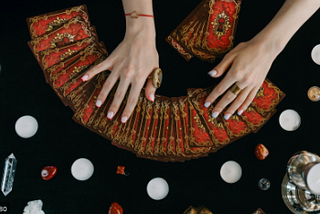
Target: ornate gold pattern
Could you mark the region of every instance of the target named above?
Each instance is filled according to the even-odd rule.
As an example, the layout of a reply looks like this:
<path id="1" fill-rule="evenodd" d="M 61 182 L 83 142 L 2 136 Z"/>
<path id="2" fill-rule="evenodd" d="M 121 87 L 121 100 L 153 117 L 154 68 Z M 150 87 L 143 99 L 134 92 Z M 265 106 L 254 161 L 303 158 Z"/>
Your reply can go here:
<path id="1" fill-rule="evenodd" d="M 59 13 L 50 14 L 50 15 L 37 16 L 29 18 L 29 20 L 27 21 L 31 22 L 30 27 L 29 27 L 32 39 L 38 37 L 35 32 L 35 29 L 33 27 L 34 23 L 35 23 L 42 19 L 45 20 L 53 16 L 60 15 L 64 14 L 64 13 L 68 15 L 72 12 L 74 11 L 76 12 L 80 12 L 84 15 L 81 16 L 85 19 L 84 20 L 89 27 L 90 24 L 88 19 L 88 15 L 84 10 L 84 6 L 81 5 L 81 6 L 74 7 L 69 10 L 64 11 Z"/>
<path id="2" fill-rule="evenodd" d="M 224 11 L 220 14 L 218 14 L 213 22 L 211 22 L 212 26 L 213 33 L 217 35 L 218 37 L 219 40 L 221 38 L 219 37 L 226 35 L 227 32 L 231 26 L 229 22 L 229 18 L 225 13 L 225 11 Z"/>
<path id="3" fill-rule="evenodd" d="M 61 61 L 68 57 L 77 52 L 77 50 L 72 50 L 72 52 L 69 48 L 68 51 L 61 55 L 60 58 Z"/>
<path id="4" fill-rule="evenodd" d="M 258 98 L 262 96 L 264 96 L 264 92 L 265 88 L 261 85 L 255 97 Z"/>
<path id="5" fill-rule="evenodd" d="M 185 51 L 178 43 L 174 42 L 173 38 L 170 36 L 167 37 L 170 42 L 171 40 L 171 45 L 181 54 L 185 56 L 189 59 L 193 58 L 192 57 L 192 55 L 186 52 Z"/>
<path id="6" fill-rule="evenodd" d="M 69 19 L 65 18 L 60 19 L 58 16 L 54 21 L 50 22 L 47 30 L 46 31 L 46 32 L 50 31 L 56 26 L 58 26 L 62 24 L 67 22 L 68 20 Z"/>
<path id="7" fill-rule="evenodd" d="M 54 37 L 54 39 L 50 42 L 51 46 L 51 48 L 55 48 L 57 45 L 56 43 L 63 41 L 64 38 L 68 38 L 68 42 L 71 43 L 69 42 L 74 42 L 74 39 L 76 35 L 70 35 L 72 34 L 65 32 L 67 33 L 63 33 L 61 34 L 57 33 L 56 37 Z"/>
<path id="8" fill-rule="evenodd" d="M 70 79 L 72 79 L 76 74 L 81 72 L 82 71 L 89 66 L 86 65 L 82 65 L 78 67 L 74 66 L 74 70 L 72 72 L 69 76 Z"/>

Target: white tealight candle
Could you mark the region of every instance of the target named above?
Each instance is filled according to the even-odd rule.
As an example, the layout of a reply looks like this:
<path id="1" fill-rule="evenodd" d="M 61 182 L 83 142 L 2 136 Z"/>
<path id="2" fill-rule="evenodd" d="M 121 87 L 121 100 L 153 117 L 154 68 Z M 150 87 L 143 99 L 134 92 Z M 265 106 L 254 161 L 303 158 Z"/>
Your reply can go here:
<path id="1" fill-rule="evenodd" d="M 28 116 L 23 116 L 19 118 L 16 122 L 15 127 L 16 132 L 20 137 L 25 138 L 29 138 L 35 135 L 38 129 L 38 125 L 37 121 L 34 117 L 30 116 L 26 115 Z"/>
<path id="2" fill-rule="evenodd" d="M 307 186 L 309 187 L 310 191 L 314 193 L 315 194 L 320 195 L 320 163 L 319 163 L 315 165 L 309 170 L 306 180 L 307 182 Z"/>
<path id="3" fill-rule="evenodd" d="M 149 196 L 150 197 L 155 200 L 160 200 L 166 197 L 169 191 L 169 188 L 168 183 L 162 178 L 158 177 L 149 181 L 148 185 L 147 186 L 147 192 Z"/>
<path id="4" fill-rule="evenodd" d="M 78 159 L 72 164 L 71 171 L 72 174 L 75 179 L 82 181 L 89 179 L 92 175 L 94 171 L 94 167 L 92 163 L 88 159 L 84 158 L 79 158 L 81 159 Z"/>
<path id="5" fill-rule="evenodd" d="M 320 65 L 320 44 L 316 45 L 312 50 L 311 55 L 312 60 L 317 64 Z"/>
<path id="6" fill-rule="evenodd" d="M 299 114 L 295 111 L 291 109 L 289 109 L 284 111 L 283 111 L 280 116 L 279 119 L 280 126 L 285 130 L 288 131 L 293 131 L 297 129 L 300 126 L 301 122 L 301 118 Z"/>
<path id="7" fill-rule="evenodd" d="M 233 161 L 226 161 L 222 166 L 220 172 L 220 174 L 223 180 L 228 183 L 234 183 L 238 181 L 241 177 L 242 175 L 242 171 L 241 167 L 237 162 Z"/>

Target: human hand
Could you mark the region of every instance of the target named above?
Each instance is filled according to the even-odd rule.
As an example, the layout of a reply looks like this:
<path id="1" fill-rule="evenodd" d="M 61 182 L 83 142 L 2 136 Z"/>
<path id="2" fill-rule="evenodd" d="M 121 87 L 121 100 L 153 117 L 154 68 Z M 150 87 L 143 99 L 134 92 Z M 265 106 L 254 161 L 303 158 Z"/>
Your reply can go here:
<path id="1" fill-rule="evenodd" d="M 212 117 L 216 118 L 228 104 L 232 103 L 225 113 L 224 117 L 227 121 L 237 109 L 240 116 L 249 106 L 263 82 L 274 60 L 280 51 L 271 44 L 270 44 L 252 39 L 248 42 L 241 43 L 228 53 L 218 65 L 212 70 L 208 74 L 212 77 L 216 78 L 221 76 L 230 67 L 229 71 L 224 78 L 213 90 L 206 99 L 204 106 L 209 107 L 220 95 L 225 94 L 218 103 L 217 103 L 212 112 Z M 238 96 L 228 89 L 230 87 L 235 84 L 242 90 Z"/>
<path id="2" fill-rule="evenodd" d="M 100 107 L 103 103 L 114 86 L 116 82 L 120 79 L 119 85 L 114 96 L 112 103 L 108 111 L 107 117 L 110 119 L 116 114 L 130 85 L 131 85 L 130 91 L 126 106 L 121 117 L 121 122 L 125 123 L 132 113 L 135 107 L 141 90 L 147 78 L 152 71 L 159 66 L 159 57 L 156 49 L 155 40 L 155 34 L 154 29 L 144 28 L 137 30 L 137 28 L 132 31 L 127 31 L 125 38 L 111 54 L 108 58 L 98 65 L 86 72 L 82 78 L 85 81 L 89 80 L 97 74 L 105 70 L 110 70 L 111 73 L 104 84 L 102 89 L 97 99 L 96 106 Z M 153 86 L 152 79 L 149 79 L 146 84 L 145 93 L 149 100 L 154 101 L 156 88 Z"/>

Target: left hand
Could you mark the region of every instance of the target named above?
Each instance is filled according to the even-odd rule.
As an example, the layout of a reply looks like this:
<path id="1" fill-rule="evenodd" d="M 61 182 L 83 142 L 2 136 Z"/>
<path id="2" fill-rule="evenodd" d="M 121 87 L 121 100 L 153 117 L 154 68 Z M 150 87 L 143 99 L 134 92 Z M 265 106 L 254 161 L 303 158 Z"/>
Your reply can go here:
<path id="1" fill-rule="evenodd" d="M 216 118 L 228 104 L 232 103 L 225 113 L 224 117 L 227 121 L 237 109 L 240 116 L 249 106 L 263 82 L 274 60 L 279 53 L 278 49 L 273 47 L 273 45 L 265 42 L 257 41 L 253 39 L 247 42 L 241 43 L 231 50 L 215 68 L 208 73 L 213 78 L 219 77 L 231 67 L 224 79 L 216 86 L 206 99 L 205 103 L 205 107 L 209 107 L 220 95 L 225 94 L 218 103 L 217 103 L 212 112 L 212 117 Z M 229 90 L 227 89 L 236 84 L 242 90 L 238 96 Z"/>

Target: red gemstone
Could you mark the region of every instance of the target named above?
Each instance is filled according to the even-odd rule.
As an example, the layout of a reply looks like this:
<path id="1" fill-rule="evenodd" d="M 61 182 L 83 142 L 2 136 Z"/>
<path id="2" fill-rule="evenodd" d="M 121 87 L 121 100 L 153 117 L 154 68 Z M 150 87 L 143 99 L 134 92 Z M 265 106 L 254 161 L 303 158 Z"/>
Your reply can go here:
<path id="1" fill-rule="evenodd" d="M 123 166 L 118 166 L 117 171 L 116 173 L 119 174 L 124 175 L 124 171 L 125 167 Z"/>
<path id="2" fill-rule="evenodd" d="M 43 168 L 41 172 L 41 176 L 43 180 L 49 180 L 54 177 L 57 171 L 57 167 L 53 166 L 47 166 Z"/>
<path id="3" fill-rule="evenodd" d="M 123 214 L 123 209 L 118 203 L 114 202 L 113 202 L 110 207 L 109 210 L 108 214 Z"/>

